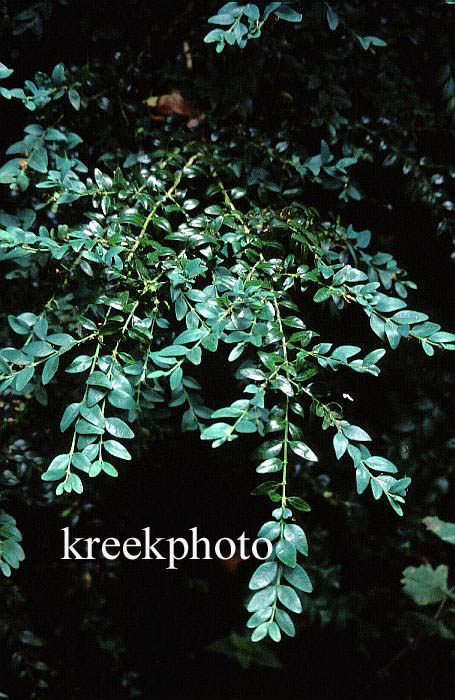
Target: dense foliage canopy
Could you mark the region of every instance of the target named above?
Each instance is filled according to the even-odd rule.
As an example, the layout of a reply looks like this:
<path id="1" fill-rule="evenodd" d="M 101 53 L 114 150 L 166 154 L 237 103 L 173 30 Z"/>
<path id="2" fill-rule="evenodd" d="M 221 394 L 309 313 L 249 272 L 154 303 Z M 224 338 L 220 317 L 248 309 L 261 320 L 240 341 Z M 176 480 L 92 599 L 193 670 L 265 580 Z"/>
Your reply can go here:
<path id="1" fill-rule="evenodd" d="M 5 157 L 0 168 L 0 262 L 1 276 L 0 385 L 2 424 L 0 567 L 5 577 L 0 622 L 2 675 L 0 688 L 10 697 L 144 697 L 171 684 L 185 697 L 219 696 L 219 677 L 226 678 L 225 698 L 238 697 L 239 684 L 251 698 L 300 685 L 314 698 L 341 691 L 366 696 L 444 697 L 455 630 L 453 574 L 447 565 L 454 533 L 450 478 L 454 469 L 453 404 L 455 336 L 451 287 L 454 230 L 451 186 L 455 170 L 449 159 L 455 112 L 455 79 L 451 43 L 452 3 L 351 2 L 169 3 L 159 18 L 153 3 L 132 0 L 128 3 L 3 0 L 0 90 Z M 273 542 L 272 556 L 258 566 L 236 555 L 223 563 L 180 561 L 178 575 L 157 563 L 108 560 L 62 561 L 61 528 L 70 526 L 77 536 L 130 537 L 149 525 L 157 537 L 182 536 L 194 525 L 209 538 L 259 535 Z M 343 663 L 344 673 L 327 680 L 327 667 Z M 244 630 L 242 600 L 249 611 Z"/>

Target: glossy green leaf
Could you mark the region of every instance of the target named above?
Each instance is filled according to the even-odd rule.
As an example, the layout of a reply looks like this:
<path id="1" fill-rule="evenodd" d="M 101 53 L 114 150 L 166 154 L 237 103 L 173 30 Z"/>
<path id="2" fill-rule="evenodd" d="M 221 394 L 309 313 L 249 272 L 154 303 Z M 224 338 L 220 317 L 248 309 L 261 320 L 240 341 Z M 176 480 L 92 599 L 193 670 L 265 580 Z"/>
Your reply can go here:
<path id="1" fill-rule="evenodd" d="M 296 565 L 296 547 L 291 542 L 284 539 L 280 539 L 275 548 L 275 552 L 278 559 L 286 565 L 292 568 Z"/>
<path id="2" fill-rule="evenodd" d="M 268 563 L 261 564 L 256 570 L 250 580 L 249 585 L 250 590 L 257 590 L 265 587 L 272 583 L 275 579 L 277 574 L 278 567 L 276 562 L 266 562 Z"/>
<path id="3" fill-rule="evenodd" d="M 111 389 L 112 387 L 111 382 L 107 376 L 107 375 L 100 371 L 95 371 L 91 373 L 86 381 L 87 385 L 99 387 L 107 389 Z"/>
<path id="4" fill-rule="evenodd" d="M 111 405 L 118 408 L 129 410 L 135 410 L 136 405 L 134 400 L 130 394 L 120 389 L 115 389 L 108 394 L 108 400 Z"/>
<path id="5" fill-rule="evenodd" d="M 306 572 L 301 566 L 297 564 L 294 568 L 284 568 L 284 575 L 285 579 L 295 587 L 302 591 L 306 593 L 311 593 L 313 589 L 312 584 Z"/>
<path id="6" fill-rule="evenodd" d="M 56 373 L 58 369 L 59 365 L 59 355 L 53 355 L 48 359 L 44 365 L 42 373 L 42 384 L 47 385 L 52 379 Z"/>
<path id="7" fill-rule="evenodd" d="M 308 545 L 306 536 L 304 532 L 300 526 L 290 523 L 286 523 L 284 527 L 284 538 L 289 542 L 293 544 L 297 551 L 304 555 L 308 555 Z"/>
<path id="8" fill-rule="evenodd" d="M 393 463 L 386 459 L 382 457 L 376 456 L 365 458 L 364 462 L 369 468 L 378 471 L 386 472 L 390 473 L 394 473 L 398 471 L 396 467 Z"/>
<path id="9" fill-rule="evenodd" d="M 111 418 L 106 418 L 105 422 L 106 430 L 111 434 L 119 438 L 134 438 L 134 433 L 126 423 L 120 419 L 115 417 L 109 417 Z"/>
<path id="10" fill-rule="evenodd" d="M 302 606 L 299 598 L 294 589 L 286 585 L 279 585 L 277 589 L 278 598 L 281 603 L 290 610 L 296 613 L 300 613 L 302 610 Z"/>
<path id="11" fill-rule="evenodd" d="M 304 443 L 300 441 L 290 441 L 290 446 L 292 451 L 299 456 L 306 460 L 311 461 L 318 461 L 318 458 L 314 452 Z"/>
<path id="12" fill-rule="evenodd" d="M 24 388 L 30 381 L 33 377 L 35 372 L 35 368 L 33 366 L 25 367 L 25 368 L 18 372 L 16 376 L 16 380 L 15 382 L 17 391 L 21 392 Z"/>
<path id="13" fill-rule="evenodd" d="M 311 507 L 304 500 L 299 497 L 292 496 L 287 499 L 289 504 L 290 505 L 298 510 L 305 512 L 311 511 Z"/>
<path id="14" fill-rule="evenodd" d="M 60 425 L 60 429 L 63 433 L 71 424 L 76 418 L 79 414 L 81 404 L 76 402 L 71 404 L 66 407 L 61 420 Z"/>
<path id="15" fill-rule="evenodd" d="M 121 459 L 126 460 L 130 460 L 132 459 L 131 455 L 128 451 L 122 444 L 115 440 L 106 440 L 103 444 L 104 448 L 112 455 Z"/>
<path id="16" fill-rule="evenodd" d="M 275 586 L 271 585 L 258 591 L 253 595 L 249 602 L 246 609 L 250 612 L 256 612 L 256 611 L 269 606 L 275 601 L 276 595 L 276 590 Z"/>

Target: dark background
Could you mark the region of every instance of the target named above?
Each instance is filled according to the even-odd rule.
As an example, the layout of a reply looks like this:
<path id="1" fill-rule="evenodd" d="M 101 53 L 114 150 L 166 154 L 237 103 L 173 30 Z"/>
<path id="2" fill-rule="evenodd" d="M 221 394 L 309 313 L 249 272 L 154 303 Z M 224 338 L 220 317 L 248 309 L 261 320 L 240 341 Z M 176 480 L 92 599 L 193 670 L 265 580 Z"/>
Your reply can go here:
<path id="1" fill-rule="evenodd" d="M 436 638 L 424 639 L 378 680 L 375 675 L 409 642 L 407 616 L 413 605 L 399 590 L 402 568 L 428 561 L 449 563 L 450 551 L 423 531 L 419 520 L 430 513 L 453 521 L 453 487 L 446 483 L 453 471 L 453 389 L 455 378 L 450 353 L 430 358 L 408 343 L 383 359 L 381 380 L 358 375 L 344 375 L 338 386 L 355 397 L 351 418 L 389 444 L 413 479 L 404 520 L 397 520 L 382 502 L 354 495 L 347 465 L 334 464 L 330 445 L 321 445 L 316 473 L 296 479 L 302 492 L 311 494 L 312 512 L 303 516 L 310 543 L 309 569 L 316 589 L 298 623 L 298 637 L 273 648 L 283 666 L 280 671 L 253 664 L 243 669 L 234 657 L 209 650 L 209 645 L 235 631 L 242 635 L 246 614 L 242 611 L 252 564 L 182 561 L 177 571 L 165 571 L 165 562 L 62 562 L 62 527 L 72 523 L 74 535 L 127 538 L 149 525 L 154 536 L 185 537 L 193 526 L 213 542 L 221 536 L 236 538 L 244 531 L 252 539 L 271 508 L 249 494 L 257 479 L 249 455 L 256 443 L 250 437 L 215 451 L 191 434 L 180 434 L 178 415 L 168 440 L 155 440 L 139 452 L 121 478 L 88 488 L 81 499 L 51 502 L 41 495 L 38 479 L 27 481 L 13 511 L 24 533 L 25 562 L 5 585 L 2 646 L 0 650 L 0 689 L 14 698 L 39 697 L 92 699 L 166 696 L 182 698 L 239 698 L 286 697 L 450 698 L 453 680 L 450 642 Z M 292 115 L 273 109 L 276 82 L 290 84 L 293 73 L 285 59 L 260 66 L 260 48 L 227 51 L 221 58 L 202 44 L 206 19 L 221 3 L 167 2 L 157 15 L 157 2 L 79 2 L 55 5 L 39 38 L 31 31 L 12 37 L 13 15 L 29 2 L 0 2 L 3 15 L 2 60 L 14 69 L 17 86 L 39 70 L 49 73 L 60 60 L 69 66 L 90 63 L 105 83 L 110 102 L 123 101 L 125 121 L 116 109 L 91 119 L 77 116 L 73 127 L 87 142 L 87 163 L 95 165 L 105 139 L 134 145 L 134 124 L 149 118 L 141 100 L 179 87 L 220 119 L 257 123 L 273 132 L 281 118 L 294 123 L 298 138 L 312 150 L 322 133 L 299 123 L 298 107 Z M 450 235 L 438 234 L 433 209 L 413 197 L 399 168 L 385 170 L 375 162 L 358 165 L 357 173 L 367 200 L 343 207 L 343 220 L 374 233 L 375 249 L 391 251 L 418 285 L 414 305 L 450 331 L 454 327 L 452 242 Z M 442 120 L 443 105 L 433 76 L 444 55 L 449 24 L 422 3 L 405 11 L 407 26 L 424 32 L 419 48 L 411 51 L 403 28 L 393 46 L 393 56 L 413 83 L 416 95 Z M 26 418 L 29 447 L 23 461 L 56 449 L 61 434 L 40 426 L 55 425 L 66 397 L 60 396 L 47 408 L 29 409 Z M 350 311 L 340 321 L 326 311 L 318 321 L 319 331 L 335 341 L 377 348 L 365 321 Z M 357 101 L 350 114 L 354 120 L 368 105 L 368 84 L 378 65 L 360 52 L 345 59 L 360 85 L 351 87 Z M 225 357 L 220 353 L 202 370 L 213 374 L 213 391 L 206 404 L 215 408 L 237 397 L 235 383 L 227 383 Z M 2 150 L 19 138 L 30 117 L 21 106 L 3 101 L 0 110 Z M 437 162 L 447 158 L 446 133 L 434 127 L 420 136 L 419 146 Z M 318 61 L 318 45 L 293 42 L 289 52 L 305 66 Z M 384 13 L 393 18 L 397 5 L 372 2 L 367 21 L 373 35 Z M 338 206 L 336 197 L 309 189 L 307 203 L 324 209 Z M 196 69 L 190 78 L 184 72 L 181 41 L 190 40 Z M 223 100 L 240 103 L 246 95 L 252 103 L 246 116 L 240 109 L 227 116 Z M 399 80 L 379 101 L 397 110 Z M 314 485 L 328 483 L 331 491 L 342 494 L 339 502 L 324 498 Z M 2 313 L 12 305 L 6 280 L 0 280 Z M 308 444 L 320 441 L 318 419 L 308 426 Z M 294 77 L 297 99 L 308 100 L 303 82 Z M 4 433 L 5 444 L 21 436 L 12 429 Z M 254 80 L 244 66 L 259 61 Z M 30 301 L 14 298 L 15 314 Z M 365 61 L 365 68 L 353 69 L 354 60 Z M 276 30 L 293 37 L 293 27 Z M 403 430 L 404 420 L 411 421 L 411 431 Z"/>

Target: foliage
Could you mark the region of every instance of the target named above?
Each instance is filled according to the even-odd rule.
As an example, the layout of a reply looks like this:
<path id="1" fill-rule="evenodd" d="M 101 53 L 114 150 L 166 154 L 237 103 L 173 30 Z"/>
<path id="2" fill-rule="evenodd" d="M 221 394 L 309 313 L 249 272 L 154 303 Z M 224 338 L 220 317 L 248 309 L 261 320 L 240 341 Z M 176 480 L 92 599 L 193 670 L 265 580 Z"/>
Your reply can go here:
<path id="1" fill-rule="evenodd" d="M 1 512 L 0 517 L 0 568 L 5 576 L 11 576 L 11 567 L 18 568 L 19 564 L 26 557 L 20 543 L 23 537 L 17 528 L 15 519 L 9 515 Z"/>
<path id="2" fill-rule="evenodd" d="M 448 579 L 449 571 L 447 565 L 441 564 L 434 568 L 429 564 L 423 564 L 418 567 L 408 566 L 403 572 L 403 590 L 418 606 L 439 605 L 433 617 L 419 613 L 414 613 L 411 618 L 422 634 L 429 636 L 437 635 L 443 639 L 450 640 L 455 640 L 454 616 L 455 610 L 453 603 L 455 599 L 454 588 L 449 586 Z M 455 525 L 451 523 L 444 523 L 436 517 L 428 517 L 422 522 L 444 541 L 454 544 L 453 533 Z"/>
<path id="3" fill-rule="evenodd" d="M 255 449 L 252 456 L 261 481 L 251 493 L 266 496 L 274 508 L 257 533 L 273 542 L 273 555 L 251 575 L 247 605 L 252 642 L 297 634 L 290 612 L 327 622 L 337 606 L 331 586 L 338 586 L 337 561 L 326 561 L 329 536 L 325 530 L 310 535 L 311 559 L 303 525 L 315 504 L 322 510 L 342 504 L 351 531 L 362 532 L 363 506 L 349 495 L 353 483 L 358 495 L 370 492 L 401 516 L 408 486 L 430 483 L 424 473 L 405 460 L 402 436 L 418 434 L 418 418 L 396 438 L 368 417 L 364 423 L 356 406 L 350 407 L 358 375 L 377 377 L 384 363 L 391 372 L 390 350 L 397 350 L 404 368 L 403 345 L 415 359 L 414 345 L 439 363 L 442 350 L 455 350 L 455 335 L 442 329 L 443 313 L 433 322 L 414 299 L 415 283 L 409 279 L 396 252 L 383 252 L 385 237 L 377 224 L 358 224 L 357 208 L 375 206 L 381 192 L 369 190 L 368 169 L 379 164 L 408 181 L 411 197 L 427 204 L 441 232 L 451 232 L 451 201 L 445 187 L 454 170 L 426 154 L 441 153 L 420 131 L 419 119 L 426 120 L 433 138 L 437 117 L 404 72 L 399 79 L 410 88 L 408 109 L 397 95 L 382 112 L 381 102 L 400 61 L 396 26 L 419 42 L 426 11 L 419 8 L 419 22 L 399 7 L 394 21 L 374 30 L 361 3 L 337 3 L 307 9 L 296 3 L 245 4 L 229 3 L 213 14 L 210 6 L 199 25 L 192 19 L 192 50 L 199 64 L 207 60 L 207 72 L 195 74 L 194 83 L 209 116 L 194 132 L 184 128 L 174 115 L 156 125 L 141 109 L 115 66 L 58 64 L 13 88 L 12 70 L 0 63 L 1 94 L 9 108 L 21 103 L 34 117 L 10 146 L 0 172 L 4 201 L 0 216 L 0 262 L 8 291 L 0 358 L 0 392 L 8 410 L 20 401 L 23 412 L 61 410 L 46 428 L 57 436 L 53 456 L 3 475 L 3 497 L 14 500 L 23 475 L 41 474 L 41 497 L 49 504 L 61 496 L 71 514 L 95 491 L 102 495 L 110 476 L 124 481 L 147 443 L 158 435 L 164 443 L 177 439 L 172 432 L 194 433 L 217 449 L 241 438 Z M 417 604 L 438 603 L 447 595 L 447 568 L 428 564 L 405 568 L 405 590 Z M 235 657 L 244 668 L 256 663 L 276 668 L 281 664 L 269 650 L 262 655 L 246 637 L 233 633 L 211 649 Z M 24 558 L 14 518 L 1 514 L 1 569 L 6 576 Z M 440 82 L 448 133 L 453 104 L 450 62 L 442 62 Z M 123 71 L 143 71 L 142 55 L 127 55 Z M 273 100 L 281 99 L 278 122 L 270 121 L 266 85 Z M 52 3 L 35 3 L 29 12 L 46 19 Z M 382 96 L 371 95 L 369 72 L 376 71 Z M 35 32 L 37 19 L 21 14 L 14 19 Z M 308 49 L 301 65 L 291 51 L 300 43 Z M 245 71 L 240 91 L 228 75 Z M 355 603 L 344 599 L 346 617 L 355 616 Z M 314 586 L 306 569 L 316 573 L 314 603 L 307 599 Z M 223 366 L 222 380 L 212 374 L 214 360 Z M 410 543 L 409 525 L 406 521 L 398 535 Z M 16 431 L 28 439 L 25 415 Z M 384 411 L 384 405 L 366 401 L 370 411 Z M 206 18 L 220 27 L 206 33 Z M 331 50 L 317 49 L 322 36 Z M 324 511 L 323 529 L 333 527 Z M 225 383 L 233 389 L 223 401 Z M 430 520 L 435 533 L 442 521 Z M 352 465 L 353 479 L 344 474 Z"/>
<path id="4" fill-rule="evenodd" d="M 257 451 L 259 474 L 282 474 L 281 479 L 264 482 L 252 492 L 281 504 L 258 534 L 274 541 L 273 561 L 259 566 L 249 585 L 255 592 L 248 605 L 254 642 L 268 634 L 278 642 L 280 629 L 293 636 L 295 627 L 277 601 L 293 612 L 302 612 L 296 589 L 311 593 L 309 578 L 297 561 L 297 552 L 307 555 L 306 536 L 299 526 L 286 523 L 294 510 L 310 509 L 299 496 L 287 493 L 288 469 L 295 459 L 318 461 L 315 452 L 303 441 L 302 422 L 306 403 L 322 420 L 323 430 L 332 429 L 336 459 L 348 452 L 355 469 L 359 495 L 370 485 L 375 500 L 384 495 L 399 516 L 410 478 L 395 479 L 396 466 L 386 458 L 372 455 L 362 443 L 371 439 L 364 429 L 345 420 L 341 404 L 322 402 L 314 382 L 320 367 L 378 374 L 383 347 L 353 361 L 360 347 L 313 341 L 320 335 L 300 318 L 309 293 L 316 304 L 331 300 L 340 311 L 351 302 L 367 315 L 372 331 L 395 350 L 401 339 L 416 340 L 430 356 L 438 349 L 454 349 L 455 335 L 440 330 L 424 313 L 409 310 L 404 300 L 410 283 L 390 254 L 366 252 L 372 233 L 320 223 L 317 214 L 292 201 L 284 207 L 277 181 L 257 171 L 242 177 L 242 163 L 233 159 L 247 147 L 243 138 L 226 150 L 225 139 L 213 146 L 189 143 L 182 134 L 154 140 L 157 148 L 148 155 L 146 167 L 132 154 L 123 159 L 104 153 L 109 172 L 95 168 L 92 176 L 78 157 L 67 156 L 81 141 L 75 133 L 31 123 L 25 129 L 25 138 L 9 147 L 8 154 L 19 155 L 2 166 L 0 177 L 15 190 L 33 188 L 29 208 L 14 218 L 3 216 L 1 260 L 13 266 L 6 278 L 32 285 L 50 265 L 63 271 L 57 288 L 41 283 L 49 299 L 41 306 L 7 318 L 11 329 L 23 342 L 1 349 L 1 391 L 33 396 L 46 405 L 49 385 L 56 383 L 61 362 L 81 380 L 62 415 L 59 430 L 72 433 L 67 451 L 54 457 L 41 478 L 57 483 L 56 494 L 84 491 L 80 473 L 93 478 L 102 473 L 115 478 L 119 473 L 111 461 L 133 459 L 123 440 L 135 437 L 129 423 L 145 431 L 145 425 L 158 424 L 164 408 L 185 407 L 181 430 L 198 430 L 217 447 L 246 433 L 273 434 Z M 202 362 L 202 351 L 215 352 L 222 341 L 231 348 L 228 359 L 246 397 L 213 412 L 205 406 L 203 389 L 190 370 Z M 29 92 L 3 89 L 3 96 L 20 98 L 28 109 L 41 109 L 67 94 L 73 109 L 81 108 L 79 94 L 60 63 L 51 74 L 26 83 Z M 331 177 L 333 156 L 323 140 L 320 155 L 293 164 L 301 178 L 318 176 L 321 170 Z M 254 194 L 256 183 L 270 191 L 276 210 L 264 211 Z M 69 204 L 75 223 L 46 226 L 47 210 L 60 220 Z M 64 293 L 76 271 L 85 274 L 85 285 L 76 292 Z M 273 174 L 281 164 L 268 154 L 268 165 Z M 212 203 L 205 207 L 197 197 L 201 189 Z M 230 422 L 205 423 L 209 419 L 231 418 Z M 233 203 L 246 198 L 244 211 Z M 293 178 L 281 188 L 292 190 Z M 2 68 L 2 77 L 9 77 L 10 69 Z"/>

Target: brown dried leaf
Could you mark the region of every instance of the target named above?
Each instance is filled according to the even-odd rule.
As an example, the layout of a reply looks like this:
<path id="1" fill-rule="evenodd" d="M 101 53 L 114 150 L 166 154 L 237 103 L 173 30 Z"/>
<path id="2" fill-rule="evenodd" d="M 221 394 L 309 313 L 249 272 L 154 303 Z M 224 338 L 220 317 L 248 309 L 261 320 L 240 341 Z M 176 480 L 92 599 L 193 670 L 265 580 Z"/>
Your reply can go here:
<path id="1" fill-rule="evenodd" d="M 183 97 L 178 89 L 171 92 L 171 93 L 159 96 L 160 97 L 153 96 L 144 101 L 147 106 L 155 110 L 156 113 L 162 117 L 172 114 L 178 114 L 187 117 L 187 127 L 194 128 L 197 124 L 205 119 L 205 115 L 201 110 L 194 102 Z M 158 120 L 156 114 L 151 117 Z"/>

